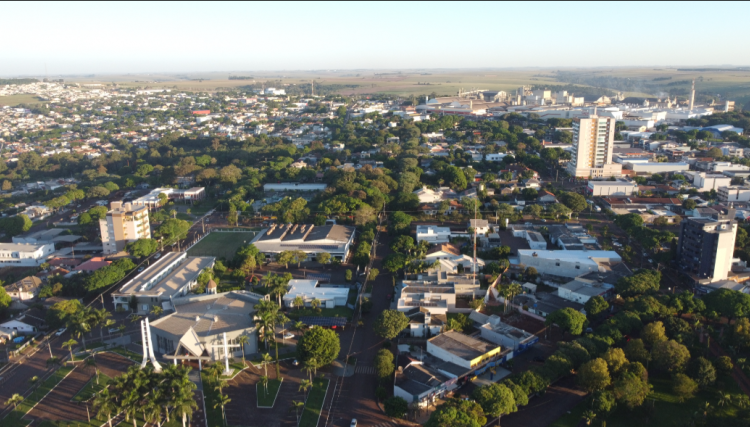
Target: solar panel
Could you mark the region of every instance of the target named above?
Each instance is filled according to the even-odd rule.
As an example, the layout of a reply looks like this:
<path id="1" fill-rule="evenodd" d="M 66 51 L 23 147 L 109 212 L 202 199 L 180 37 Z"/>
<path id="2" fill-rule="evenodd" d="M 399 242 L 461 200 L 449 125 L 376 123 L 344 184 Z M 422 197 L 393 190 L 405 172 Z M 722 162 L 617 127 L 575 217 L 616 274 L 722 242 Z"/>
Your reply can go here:
<path id="1" fill-rule="evenodd" d="M 319 273 L 311 273 L 313 274 L 308 274 L 306 275 L 306 279 L 317 280 L 320 282 L 330 282 L 331 276 L 331 274 Z"/>
<path id="2" fill-rule="evenodd" d="M 299 318 L 303 323 L 309 326 L 338 327 L 344 327 L 348 320 L 344 317 L 331 317 L 309 316 L 303 316 Z"/>

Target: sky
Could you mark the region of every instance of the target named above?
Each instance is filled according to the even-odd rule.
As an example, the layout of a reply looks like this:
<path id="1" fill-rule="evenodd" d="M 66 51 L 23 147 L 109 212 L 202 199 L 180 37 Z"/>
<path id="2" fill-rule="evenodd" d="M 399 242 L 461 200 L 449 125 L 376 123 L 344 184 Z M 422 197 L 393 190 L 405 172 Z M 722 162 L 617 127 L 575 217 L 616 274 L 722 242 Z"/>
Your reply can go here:
<path id="1" fill-rule="evenodd" d="M 590 67 L 704 65 L 749 65 L 749 47 L 744 29 L 750 8 L 749 2 L 592 3 L 434 2 L 353 3 L 335 2 L 274 3 L 174 2 L 122 3 L 112 2 L 3 2 L 3 41 L 0 45 L 0 76 L 43 75 L 63 75 L 97 73 L 165 73 L 223 71 L 466 68 Z"/>

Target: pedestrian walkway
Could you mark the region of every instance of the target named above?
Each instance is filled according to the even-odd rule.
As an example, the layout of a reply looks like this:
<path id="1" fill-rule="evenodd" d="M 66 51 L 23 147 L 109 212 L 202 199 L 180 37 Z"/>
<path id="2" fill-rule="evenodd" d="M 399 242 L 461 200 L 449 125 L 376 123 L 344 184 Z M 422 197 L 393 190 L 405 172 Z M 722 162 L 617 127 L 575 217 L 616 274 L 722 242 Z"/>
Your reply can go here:
<path id="1" fill-rule="evenodd" d="M 368 374 L 376 375 L 376 370 L 374 367 L 368 366 L 363 366 L 357 365 L 355 369 L 355 373 Z"/>

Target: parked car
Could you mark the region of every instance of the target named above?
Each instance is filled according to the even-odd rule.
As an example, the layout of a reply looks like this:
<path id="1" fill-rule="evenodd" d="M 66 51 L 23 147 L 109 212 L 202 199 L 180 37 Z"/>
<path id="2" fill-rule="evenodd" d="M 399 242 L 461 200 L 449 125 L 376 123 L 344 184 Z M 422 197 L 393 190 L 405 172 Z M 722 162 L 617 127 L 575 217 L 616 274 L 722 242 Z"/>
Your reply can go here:
<path id="1" fill-rule="evenodd" d="M 61 328 L 54 334 L 57 336 L 61 336 L 65 331 L 66 333 L 67 328 L 65 327 Z"/>
<path id="2" fill-rule="evenodd" d="M 357 421 L 356 419 L 352 419 L 350 426 L 351 427 L 357 427 Z"/>
<path id="3" fill-rule="evenodd" d="M 108 331 L 110 334 L 115 333 L 121 332 L 120 331 L 120 329 L 116 327 L 111 327 L 113 328 L 109 328 Z"/>
<path id="4" fill-rule="evenodd" d="M 161 253 L 157 253 L 154 257 L 154 259 L 158 259 L 157 260 L 163 255 Z"/>
<path id="5" fill-rule="evenodd" d="M 140 273 L 141 272 L 145 270 L 145 267 L 141 266 L 142 267 L 139 267 L 137 271 Z"/>
<path id="6" fill-rule="evenodd" d="M 290 339 L 294 338 L 294 334 L 289 332 L 288 332 L 283 335 L 283 339 Z"/>
<path id="7" fill-rule="evenodd" d="M 295 366 L 299 366 L 299 361 L 296 359 L 295 358 L 292 362 L 292 365 Z"/>

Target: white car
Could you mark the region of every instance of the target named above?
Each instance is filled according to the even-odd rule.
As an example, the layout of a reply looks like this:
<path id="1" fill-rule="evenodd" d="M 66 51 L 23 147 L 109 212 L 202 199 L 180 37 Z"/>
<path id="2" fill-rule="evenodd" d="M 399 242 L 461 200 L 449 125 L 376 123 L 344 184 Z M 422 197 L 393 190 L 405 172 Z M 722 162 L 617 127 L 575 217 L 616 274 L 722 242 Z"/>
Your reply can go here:
<path id="1" fill-rule="evenodd" d="M 108 331 L 110 334 L 115 333 L 121 332 L 119 331 L 121 330 L 117 327 L 111 327 L 113 328 L 109 328 Z"/>
<path id="2" fill-rule="evenodd" d="M 356 419 L 352 419 L 350 426 L 351 427 L 357 427 L 357 421 Z"/>
<path id="3" fill-rule="evenodd" d="M 162 255 L 161 253 L 157 253 L 154 257 L 154 259 L 159 259 Z"/>
<path id="4" fill-rule="evenodd" d="M 65 331 L 66 333 L 67 328 L 65 327 L 61 328 L 54 334 L 57 336 L 61 336 Z"/>
<path id="5" fill-rule="evenodd" d="M 283 339 L 290 339 L 294 338 L 294 334 L 288 332 L 283 335 Z"/>

